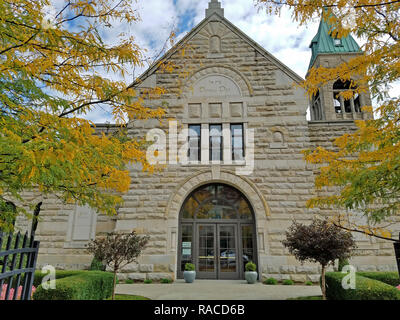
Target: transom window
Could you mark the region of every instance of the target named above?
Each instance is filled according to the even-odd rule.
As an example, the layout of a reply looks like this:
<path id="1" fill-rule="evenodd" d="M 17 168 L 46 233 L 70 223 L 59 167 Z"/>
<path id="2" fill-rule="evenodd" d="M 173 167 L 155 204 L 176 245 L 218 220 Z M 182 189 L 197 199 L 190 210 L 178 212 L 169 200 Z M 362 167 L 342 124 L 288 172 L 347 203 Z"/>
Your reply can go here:
<path id="1" fill-rule="evenodd" d="M 182 208 L 182 219 L 204 219 L 218 220 L 222 219 L 231 220 L 252 220 L 252 212 L 246 198 L 237 190 L 227 185 L 219 184 L 213 184 L 209 185 L 203 186 L 193 192 L 186 200 Z"/>

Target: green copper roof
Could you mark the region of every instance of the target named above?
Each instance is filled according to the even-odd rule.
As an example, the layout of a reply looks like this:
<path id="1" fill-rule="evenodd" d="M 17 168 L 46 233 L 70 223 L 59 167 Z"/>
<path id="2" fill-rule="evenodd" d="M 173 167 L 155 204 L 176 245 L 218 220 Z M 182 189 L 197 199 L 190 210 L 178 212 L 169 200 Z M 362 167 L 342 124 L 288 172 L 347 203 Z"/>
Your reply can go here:
<path id="1" fill-rule="evenodd" d="M 334 41 L 334 37 L 329 34 L 330 27 L 328 23 L 322 18 L 317 33 L 313 39 L 309 47 L 312 49 L 312 54 L 309 67 L 310 69 L 318 54 L 325 53 L 342 53 L 361 52 L 361 50 L 357 43 L 350 34 L 348 36 L 341 38 L 341 45 L 335 45 Z"/>

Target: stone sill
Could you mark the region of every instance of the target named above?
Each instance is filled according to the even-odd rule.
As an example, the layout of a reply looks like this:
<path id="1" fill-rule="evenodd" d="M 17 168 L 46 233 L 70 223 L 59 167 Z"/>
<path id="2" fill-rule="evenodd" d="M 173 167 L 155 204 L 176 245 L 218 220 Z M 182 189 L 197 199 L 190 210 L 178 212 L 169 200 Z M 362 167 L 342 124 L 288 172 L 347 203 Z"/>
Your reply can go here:
<path id="1" fill-rule="evenodd" d="M 89 241 L 84 241 L 80 242 L 76 241 L 78 242 L 65 242 L 64 244 L 64 248 L 67 249 L 84 249 L 88 248 L 85 246 L 87 245 Z"/>
<path id="2" fill-rule="evenodd" d="M 228 164 L 228 163 L 221 162 L 209 163 L 204 164 L 200 162 L 184 164 L 181 164 L 182 167 L 199 167 L 204 166 L 202 167 L 207 167 L 218 166 L 216 167 L 224 166 L 228 166 L 233 167 L 237 166 L 238 167 L 242 166 L 246 166 L 246 162 L 244 161 L 241 162 L 233 163 Z"/>
<path id="3" fill-rule="evenodd" d="M 333 125 L 350 124 L 354 124 L 354 119 L 346 119 L 342 120 L 343 119 L 339 120 L 320 120 L 308 121 L 308 125 L 315 125 L 324 124 Z M 360 119 L 355 119 L 358 120 L 362 120 Z"/>

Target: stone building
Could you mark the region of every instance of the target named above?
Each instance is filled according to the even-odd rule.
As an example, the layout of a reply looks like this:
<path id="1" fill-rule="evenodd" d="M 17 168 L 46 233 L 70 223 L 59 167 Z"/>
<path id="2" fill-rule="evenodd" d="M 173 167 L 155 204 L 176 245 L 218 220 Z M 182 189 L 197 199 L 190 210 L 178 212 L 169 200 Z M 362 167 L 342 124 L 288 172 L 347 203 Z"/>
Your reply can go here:
<path id="1" fill-rule="evenodd" d="M 334 211 L 306 208 L 305 203 L 315 192 L 313 185 L 316 168 L 304 162 L 301 151 L 318 146 L 331 147 L 334 138 L 355 129 L 354 119 L 367 119 L 372 115 L 361 111 L 361 105 L 371 105 L 369 94 L 362 94 L 346 101 L 336 95 L 348 84 L 337 82 L 326 85 L 310 102 L 302 89 L 293 86 L 303 79 L 269 53 L 226 19 L 220 2 L 212 0 L 206 10 L 206 17 L 159 61 L 172 62 L 176 67 L 172 73 L 164 72 L 157 62 L 141 76 L 140 88 L 160 86 L 168 91 L 162 98 L 149 100 L 148 105 L 165 105 L 169 122 L 131 120 L 128 126 L 129 134 L 135 137 L 145 137 L 150 133 L 157 143 L 165 138 L 169 148 L 165 154 L 166 164 L 162 171 L 150 175 L 135 167 L 131 167 L 132 184 L 116 217 L 99 216 L 91 208 L 60 204 L 53 197 L 44 201 L 37 235 L 41 241 L 39 265 L 51 264 L 59 268 L 87 268 L 93 258 L 83 250 L 89 240 L 104 232 L 136 230 L 140 233 L 150 235 L 150 242 L 138 263 L 127 266 L 120 278 L 142 279 L 181 278 L 183 265 L 187 262 L 195 263 L 198 278 L 217 279 L 244 279 L 244 264 L 250 260 L 256 262 L 260 277 L 291 278 L 296 281 L 318 280 L 319 269 L 315 264 L 300 265 L 284 248 L 281 242 L 288 227 L 294 219 L 303 222 L 309 221 L 315 214 L 330 215 Z M 327 25 L 322 21 L 318 31 L 310 46 L 312 53 L 310 67 L 320 65 L 331 67 L 356 55 L 363 54 L 351 35 L 342 39 L 335 39 L 329 35 Z M 396 268 L 392 244 L 356 234 L 359 249 L 352 261 L 360 270 L 389 270 Z M 178 151 L 187 141 L 189 149 L 177 160 Z M 312 120 L 307 120 L 306 114 L 309 107 Z M 106 130 L 107 125 L 98 125 L 97 130 Z"/>

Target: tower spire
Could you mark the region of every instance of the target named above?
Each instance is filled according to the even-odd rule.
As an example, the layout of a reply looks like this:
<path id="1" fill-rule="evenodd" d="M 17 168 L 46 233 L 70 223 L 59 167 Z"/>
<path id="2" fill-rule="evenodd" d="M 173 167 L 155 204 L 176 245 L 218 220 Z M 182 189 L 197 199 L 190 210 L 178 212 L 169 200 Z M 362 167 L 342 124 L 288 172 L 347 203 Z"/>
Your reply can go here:
<path id="1" fill-rule="evenodd" d="M 224 10 L 221 6 L 221 3 L 217 0 L 212 0 L 209 2 L 209 6 L 207 10 L 206 8 L 206 18 L 207 18 L 213 14 L 213 13 L 217 13 L 218 14 L 222 17 L 224 17 Z"/>

